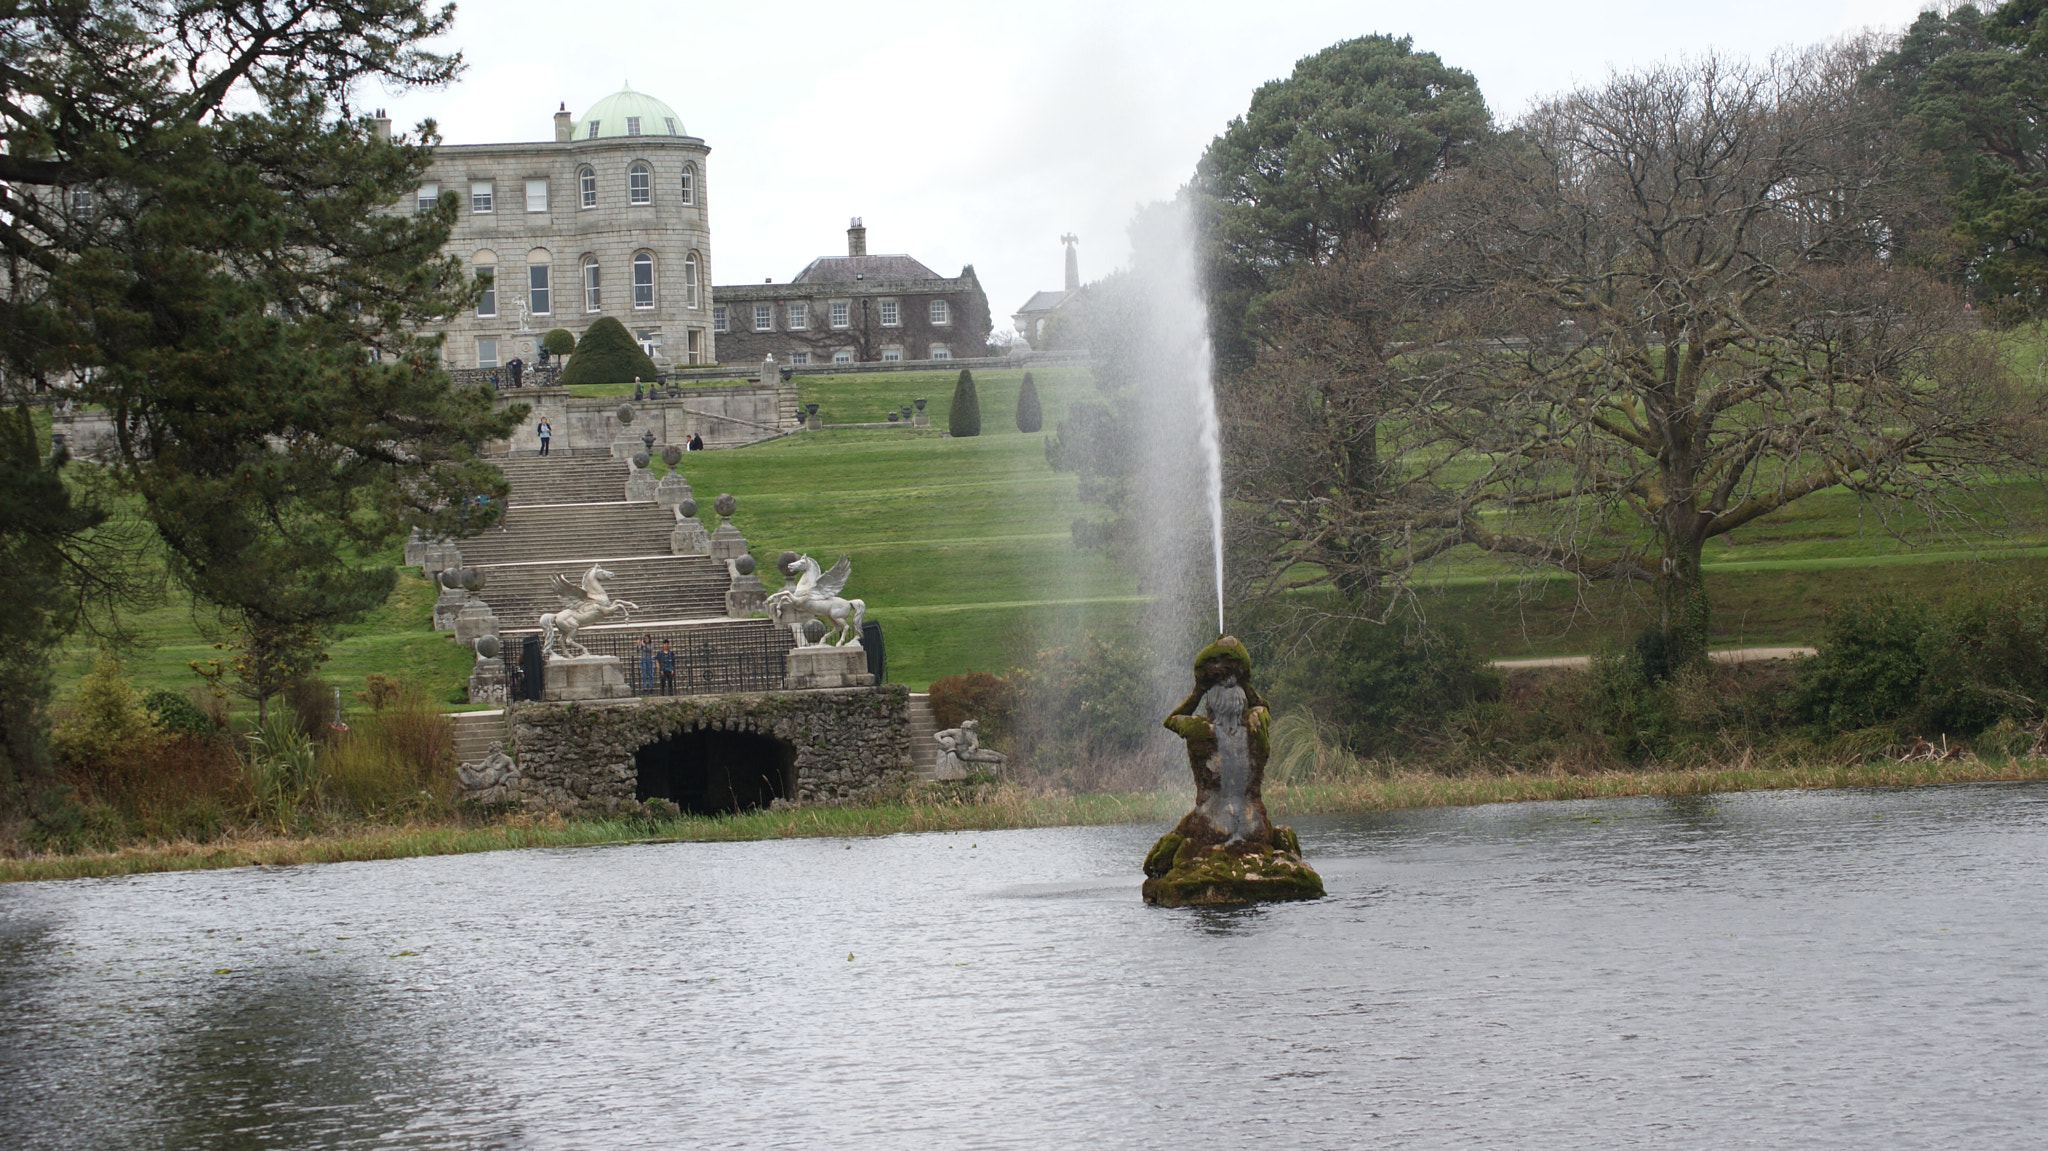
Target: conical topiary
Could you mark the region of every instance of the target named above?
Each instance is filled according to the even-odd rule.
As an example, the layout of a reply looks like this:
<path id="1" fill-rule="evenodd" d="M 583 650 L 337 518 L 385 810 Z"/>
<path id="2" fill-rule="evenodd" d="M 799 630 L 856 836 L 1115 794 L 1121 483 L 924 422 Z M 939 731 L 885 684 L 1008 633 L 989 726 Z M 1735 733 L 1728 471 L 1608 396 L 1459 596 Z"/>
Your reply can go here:
<path id="1" fill-rule="evenodd" d="M 975 386 L 970 370 L 961 369 L 949 413 L 948 425 L 950 434 L 954 437 L 968 437 L 979 436 L 981 429 L 981 414 Z"/>
<path id="2" fill-rule="evenodd" d="M 1018 396 L 1015 420 L 1018 431 L 1026 433 L 1036 433 L 1042 429 L 1042 412 L 1033 377 L 1030 372 L 1026 372 L 1023 377 Z"/>
<path id="3" fill-rule="evenodd" d="M 586 330 L 561 378 L 563 384 L 631 383 L 635 378 L 652 383 L 658 375 L 658 368 L 617 319 L 606 316 L 597 320 Z"/>

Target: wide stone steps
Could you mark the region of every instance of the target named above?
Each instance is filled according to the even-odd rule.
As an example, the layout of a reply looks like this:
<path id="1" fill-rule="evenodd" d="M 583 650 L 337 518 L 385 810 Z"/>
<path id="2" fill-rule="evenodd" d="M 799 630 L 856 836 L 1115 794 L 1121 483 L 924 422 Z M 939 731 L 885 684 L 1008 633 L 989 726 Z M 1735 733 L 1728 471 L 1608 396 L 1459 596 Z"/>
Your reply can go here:
<path id="1" fill-rule="evenodd" d="M 673 514 L 655 504 L 614 502 L 605 504 L 512 506 L 499 527 L 456 542 L 466 567 L 537 561 L 573 562 L 589 556 L 647 556 L 667 554 L 675 521 Z"/>
<path id="2" fill-rule="evenodd" d="M 585 456 L 502 458 L 496 461 L 512 487 L 510 502 L 515 507 L 522 505 L 597 503 L 622 501 L 631 470 L 627 462 L 607 457 Z"/>
<path id="3" fill-rule="evenodd" d="M 910 693 L 907 702 L 910 732 L 910 752 L 914 767 L 920 779 L 930 781 L 936 779 L 936 760 L 938 748 L 935 739 L 936 721 L 927 693 Z"/>
<path id="4" fill-rule="evenodd" d="M 724 594 L 731 580 L 723 564 L 705 557 L 654 555 L 640 557 L 566 560 L 478 565 L 488 576 L 481 595 L 497 617 L 501 633 L 537 630 L 539 614 L 562 609 L 560 597 L 550 584 L 550 575 L 562 574 L 578 582 L 593 562 L 614 573 L 604 584 L 611 597 L 638 604 L 630 619 L 688 620 L 723 617 L 725 610 Z"/>

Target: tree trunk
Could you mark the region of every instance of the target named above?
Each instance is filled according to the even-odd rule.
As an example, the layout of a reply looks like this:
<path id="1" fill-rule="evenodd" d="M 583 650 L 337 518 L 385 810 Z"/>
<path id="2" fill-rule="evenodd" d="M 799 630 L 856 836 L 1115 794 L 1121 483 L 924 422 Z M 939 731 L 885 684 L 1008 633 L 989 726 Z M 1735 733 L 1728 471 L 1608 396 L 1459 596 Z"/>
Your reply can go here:
<path id="1" fill-rule="evenodd" d="M 1673 671 L 1703 662 L 1706 658 L 1709 629 L 1709 603 L 1701 567 L 1704 537 L 1693 536 L 1667 544 L 1662 573 L 1656 586 L 1660 612 L 1660 625 L 1666 636 L 1669 666 Z"/>

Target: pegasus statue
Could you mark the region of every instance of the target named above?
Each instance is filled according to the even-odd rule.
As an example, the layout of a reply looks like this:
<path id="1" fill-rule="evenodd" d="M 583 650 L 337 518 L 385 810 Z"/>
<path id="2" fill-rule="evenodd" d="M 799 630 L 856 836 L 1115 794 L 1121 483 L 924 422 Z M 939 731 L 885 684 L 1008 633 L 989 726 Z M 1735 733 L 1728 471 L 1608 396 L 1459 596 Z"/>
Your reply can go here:
<path id="1" fill-rule="evenodd" d="M 594 563 L 583 575 L 580 586 L 562 574 L 550 575 L 550 584 L 565 605 L 563 610 L 541 614 L 539 624 L 543 637 L 542 652 L 547 657 L 563 654 L 583 658 L 591 654 L 575 639 L 581 627 L 615 615 L 624 623 L 632 610 L 638 610 L 638 605 L 628 601 L 613 599 L 602 585 L 601 580 L 613 578 L 615 574 Z"/>
<path id="2" fill-rule="evenodd" d="M 843 598 L 839 595 L 851 573 L 850 558 L 843 556 L 829 571 L 821 572 L 818 563 L 807 555 L 800 555 L 787 566 L 786 573 L 796 578 L 794 583 L 767 596 L 765 606 L 776 625 L 790 627 L 798 646 L 810 646 L 803 635 L 804 625 L 813 617 L 827 624 L 828 632 L 818 646 L 858 644 L 865 607 L 863 600 Z"/>

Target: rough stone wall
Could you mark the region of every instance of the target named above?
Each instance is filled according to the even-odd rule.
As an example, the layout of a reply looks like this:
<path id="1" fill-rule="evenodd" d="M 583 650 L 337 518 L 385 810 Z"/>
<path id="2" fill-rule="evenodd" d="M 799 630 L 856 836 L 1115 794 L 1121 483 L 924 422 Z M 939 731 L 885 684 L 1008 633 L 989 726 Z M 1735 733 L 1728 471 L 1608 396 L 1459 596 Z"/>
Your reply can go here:
<path id="1" fill-rule="evenodd" d="M 642 747 L 674 734 L 702 729 L 747 731 L 772 736 L 796 749 L 793 804 L 831 804 L 859 800 L 880 787 L 913 779 L 907 687 L 899 684 L 882 687 L 650 699 L 631 704 L 518 703 L 511 708 L 508 750 L 518 764 L 518 776 L 510 786 L 513 800 L 531 809 L 570 812 L 609 812 L 634 802 L 637 777 L 635 754 Z"/>

